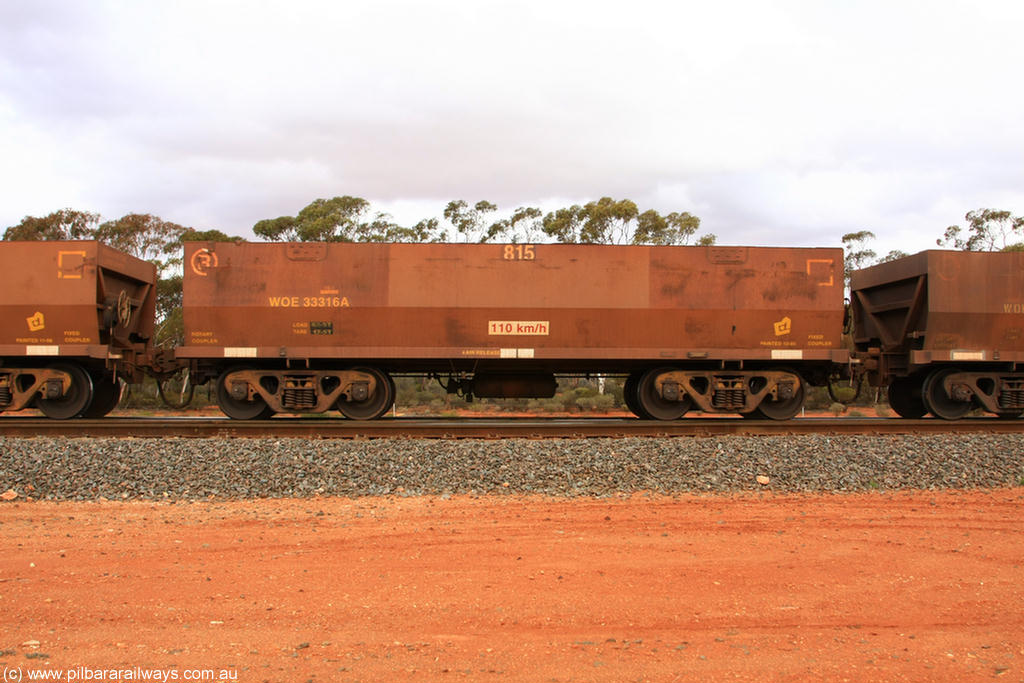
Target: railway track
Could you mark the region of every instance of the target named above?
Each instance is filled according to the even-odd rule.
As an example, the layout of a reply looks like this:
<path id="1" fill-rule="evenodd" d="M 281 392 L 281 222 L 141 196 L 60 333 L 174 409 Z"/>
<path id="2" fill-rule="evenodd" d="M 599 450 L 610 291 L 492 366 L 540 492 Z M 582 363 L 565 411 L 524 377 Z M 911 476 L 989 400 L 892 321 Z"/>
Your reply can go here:
<path id="1" fill-rule="evenodd" d="M 890 418 L 799 418 L 782 422 L 744 420 L 739 418 L 689 418 L 670 422 L 648 421 L 625 418 L 504 418 L 393 418 L 366 422 L 331 418 L 277 418 L 269 420 L 240 421 L 223 418 L 165 417 L 161 418 L 131 417 L 62 421 L 39 418 L 1 417 L 0 437 L 47 437 L 167 438 L 286 438 L 331 439 L 411 438 L 442 439 L 684 437 L 727 435 L 861 434 L 988 433 L 1024 433 L 1024 420 L 1003 420 L 992 418 L 976 418 L 953 421 L 933 419 L 910 420 Z"/>

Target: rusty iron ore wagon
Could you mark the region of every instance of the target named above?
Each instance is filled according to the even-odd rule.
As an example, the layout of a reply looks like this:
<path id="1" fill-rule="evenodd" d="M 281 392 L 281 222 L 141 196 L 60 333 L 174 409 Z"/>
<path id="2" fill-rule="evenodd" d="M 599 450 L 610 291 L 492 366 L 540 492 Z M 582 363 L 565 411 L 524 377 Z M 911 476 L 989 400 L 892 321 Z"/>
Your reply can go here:
<path id="1" fill-rule="evenodd" d="M 178 361 L 189 366 L 196 382 L 215 381 L 218 401 L 225 414 L 240 419 L 265 417 L 276 412 L 319 412 L 336 409 L 349 418 L 372 419 L 385 414 L 393 405 L 395 375 L 430 375 L 452 392 L 471 397 L 552 397 L 557 375 L 616 374 L 628 376 L 625 399 L 637 416 L 673 420 L 692 408 L 786 420 L 801 410 L 807 384 L 821 385 L 849 355 L 841 346 L 843 319 L 843 251 L 830 248 L 686 247 L 527 244 L 203 243 L 186 243 L 184 257 L 184 345 L 175 351 Z"/>
<path id="2" fill-rule="evenodd" d="M 929 413 L 945 419 L 957 419 L 977 407 L 1005 418 L 1021 417 L 1024 407 L 1024 252 L 986 253 L 931 250 L 853 273 L 851 282 L 855 353 L 873 386 L 887 386 L 890 406 L 902 417 L 917 418 Z"/>
<path id="3" fill-rule="evenodd" d="M 152 342 L 156 292 L 156 266 L 96 242 L 0 242 L 0 270 L 5 276 L 0 292 L 0 410 L 13 411 L 35 406 L 51 418 L 103 417 L 118 404 L 121 388 L 118 377 L 140 383 L 145 369 L 153 366 Z"/>

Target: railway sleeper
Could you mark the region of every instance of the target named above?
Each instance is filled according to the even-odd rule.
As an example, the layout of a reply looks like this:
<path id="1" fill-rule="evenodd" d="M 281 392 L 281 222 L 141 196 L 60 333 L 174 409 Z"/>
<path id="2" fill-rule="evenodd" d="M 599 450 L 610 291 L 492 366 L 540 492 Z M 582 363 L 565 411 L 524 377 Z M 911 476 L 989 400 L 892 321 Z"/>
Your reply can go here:
<path id="1" fill-rule="evenodd" d="M 310 371 L 244 369 L 229 373 L 223 380 L 230 396 L 235 401 L 253 401 L 260 398 L 272 412 L 326 412 L 341 401 L 362 402 L 374 395 L 378 387 L 378 380 L 373 374 L 352 370 L 332 370 Z"/>
<path id="2" fill-rule="evenodd" d="M 37 397 L 46 400 L 56 400 L 66 395 L 71 388 L 72 378 L 70 374 L 62 370 L 50 368 L 7 368 L 0 371 L 0 410 L 11 412 L 33 407 Z"/>
<path id="3" fill-rule="evenodd" d="M 716 371 L 694 371 L 674 370 L 659 375 L 654 381 L 657 392 L 665 401 L 683 401 L 690 400 L 702 411 L 712 413 L 730 412 L 751 413 L 758 409 L 765 401 L 787 402 L 802 397 L 803 380 L 795 372 L 786 370 Z"/>

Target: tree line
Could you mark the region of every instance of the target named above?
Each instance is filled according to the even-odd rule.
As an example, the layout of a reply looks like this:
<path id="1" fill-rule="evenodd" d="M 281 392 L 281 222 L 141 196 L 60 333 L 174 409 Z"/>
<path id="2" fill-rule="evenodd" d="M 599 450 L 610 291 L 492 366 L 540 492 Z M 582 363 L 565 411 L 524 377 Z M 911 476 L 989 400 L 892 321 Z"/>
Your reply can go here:
<path id="1" fill-rule="evenodd" d="M 531 243 L 552 241 L 566 243 L 657 245 L 715 244 L 715 234 L 697 234 L 701 219 L 687 212 L 672 212 L 664 215 L 652 209 L 641 212 L 634 201 L 604 198 L 584 204 L 557 209 L 546 214 L 536 207 L 519 207 L 506 217 L 496 218 L 497 205 L 483 199 L 472 205 L 463 200 L 450 201 L 443 210 L 443 220 L 428 217 L 409 227 L 396 223 L 389 214 L 373 210 L 369 201 L 349 195 L 315 200 L 294 215 L 261 220 L 253 226 L 253 234 L 267 241 L 382 242 L 494 242 Z M 6 228 L 2 240 L 96 240 L 156 264 L 163 274 L 179 265 L 183 241 L 232 241 L 244 239 L 218 230 L 199 230 L 167 221 L 153 215 L 132 213 L 115 220 L 103 221 L 98 213 L 63 208 L 43 217 L 26 216 L 19 224 Z"/>
<path id="2" fill-rule="evenodd" d="M 444 207 L 443 221 L 436 218 L 424 219 L 410 227 L 400 226 L 388 214 L 373 211 L 369 202 L 360 198 L 345 196 L 314 200 L 296 215 L 258 221 L 253 228 L 253 234 L 270 241 L 409 242 L 455 242 L 478 243 L 496 242 L 529 243 L 548 241 L 567 243 L 680 245 L 693 243 L 703 245 L 715 243 L 713 234 L 696 235 L 700 225 L 699 218 L 687 212 L 673 212 L 663 215 L 652 208 L 641 212 L 635 202 L 628 199 L 617 200 L 607 197 L 581 205 L 574 205 L 546 213 L 535 207 L 519 207 L 503 218 L 497 218 L 498 206 L 484 199 L 473 204 L 461 200 L 453 200 Z"/>
<path id="3" fill-rule="evenodd" d="M 948 226 L 942 236 L 936 240 L 936 245 L 943 248 L 964 251 L 1024 251 L 1024 217 L 1012 215 L 1011 211 L 990 209 L 976 209 L 965 214 L 966 228 L 956 225 Z M 876 234 L 868 229 L 844 234 L 841 239 L 845 251 L 845 269 L 847 285 L 853 271 L 877 264 L 891 261 L 908 256 L 906 252 L 894 249 L 881 258 L 869 245 L 870 241 L 876 239 Z"/>

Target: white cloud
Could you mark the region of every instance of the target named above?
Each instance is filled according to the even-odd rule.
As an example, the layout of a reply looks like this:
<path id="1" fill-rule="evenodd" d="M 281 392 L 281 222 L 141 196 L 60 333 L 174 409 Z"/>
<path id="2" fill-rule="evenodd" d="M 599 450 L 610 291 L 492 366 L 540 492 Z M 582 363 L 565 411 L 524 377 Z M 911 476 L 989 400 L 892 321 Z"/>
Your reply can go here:
<path id="1" fill-rule="evenodd" d="M 1015 86 L 1024 48 L 1014 33 L 1024 14 L 1019 3 L 753 2 L 700 3 L 520 2 L 128 2 L 83 3 L 54 1 L 0 7 L 0 227 L 69 205 L 116 215 L 145 210 L 177 222 L 242 234 L 258 219 L 294 213 L 314 198 L 352 193 L 401 218 L 423 207 L 438 215 L 448 199 L 490 199 L 505 208 L 616 196 L 666 211 L 689 210 L 728 243 L 837 244 L 842 233 L 867 227 L 879 234 L 879 250 L 928 248 L 945 227 L 981 205 L 1023 212 L 1024 132 L 1018 121 L 1024 98 Z"/>

